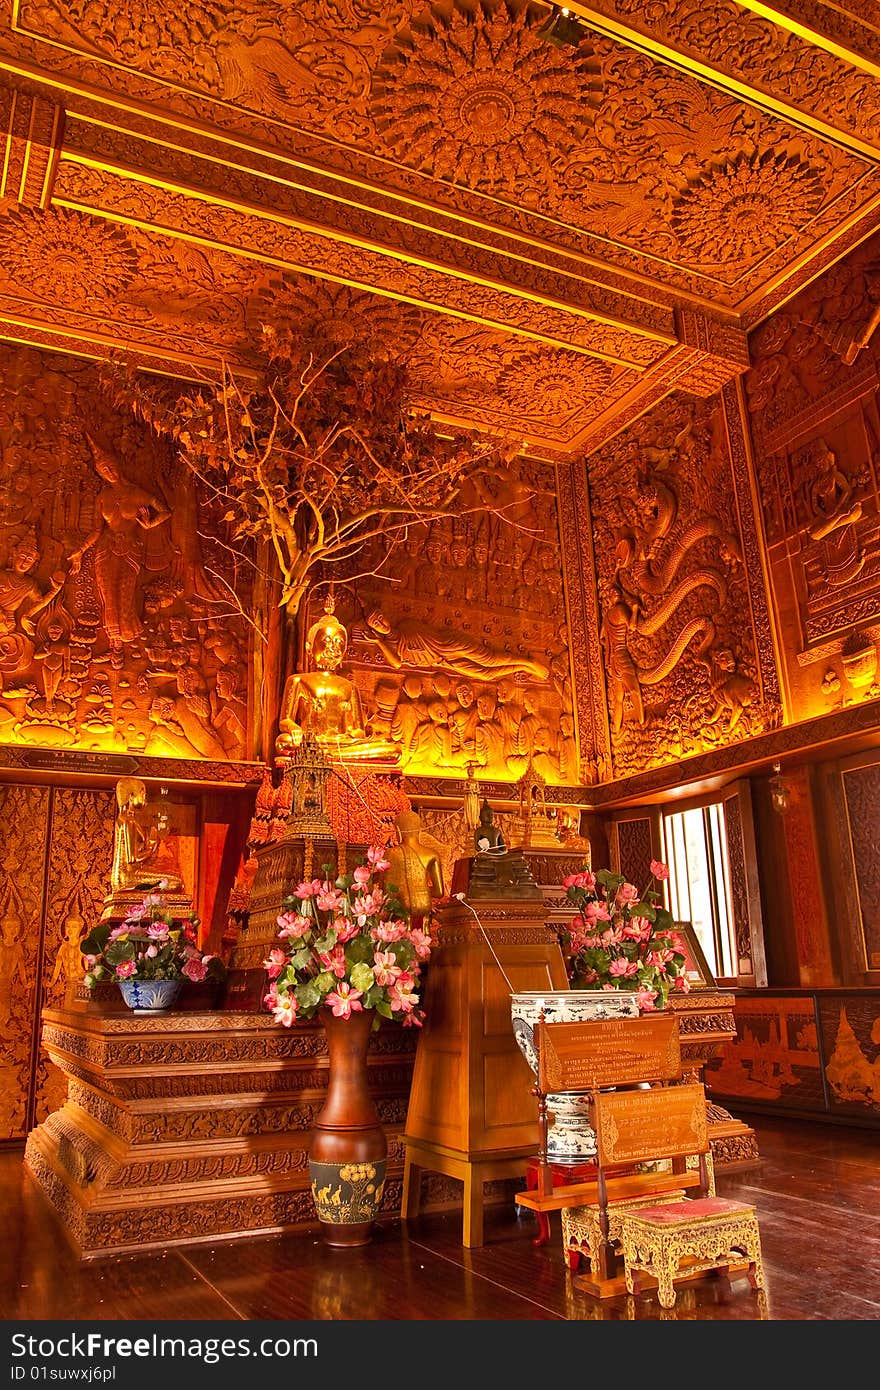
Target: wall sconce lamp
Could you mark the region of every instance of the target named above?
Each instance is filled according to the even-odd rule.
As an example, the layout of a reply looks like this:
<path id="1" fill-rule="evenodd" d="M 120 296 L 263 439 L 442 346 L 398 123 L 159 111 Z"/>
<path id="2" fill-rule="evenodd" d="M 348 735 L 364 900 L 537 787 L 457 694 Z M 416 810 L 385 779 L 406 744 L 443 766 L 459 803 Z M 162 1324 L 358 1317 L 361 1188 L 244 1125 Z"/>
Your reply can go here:
<path id="1" fill-rule="evenodd" d="M 769 787 L 773 809 L 780 814 L 784 814 L 788 809 L 791 798 L 791 790 L 788 784 L 781 775 L 781 764 L 777 760 L 773 765 L 774 776 L 770 780 Z"/>

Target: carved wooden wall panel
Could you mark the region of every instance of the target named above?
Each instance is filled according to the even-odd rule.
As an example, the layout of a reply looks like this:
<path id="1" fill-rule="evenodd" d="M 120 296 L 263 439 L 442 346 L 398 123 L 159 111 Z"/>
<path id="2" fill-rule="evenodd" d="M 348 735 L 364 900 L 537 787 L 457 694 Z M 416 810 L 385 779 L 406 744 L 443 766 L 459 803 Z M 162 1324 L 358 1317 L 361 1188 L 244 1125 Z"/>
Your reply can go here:
<path id="1" fill-rule="evenodd" d="M 852 704 L 878 693 L 876 640 L 880 634 L 880 386 L 880 338 L 874 335 L 880 316 L 880 238 L 874 236 L 793 300 L 752 335 L 753 368 L 745 378 L 773 590 L 785 652 L 786 679 L 791 716 L 797 719 Z"/>
<path id="2" fill-rule="evenodd" d="M 471 762 L 477 779 L 516 782 L 531 763 L 548 784 L 577 784 L 579 769 L 564 588 L 560 562 L 554 472 L 544 466 L 521 461 L 514 472 L 503 464 L 488 470 L 481 485 L 505 512 L 498 516 L 475 513 L 463 496 L 460 517 L 411 528 L 375 579 L 367 573 L 380 557 L 367 551 L 354 562 L 360 577 L 339 593 L 339 610 L 351 633 L 350 664 L 372 718 L 373 733 L 403 742 L 403 770 L 412 776 L 462 774 Z M 391 631 L 380 646 L 368 619 L 377 610 L 387 617 Z"/>
<path id="3" fill-rule="evenodd" d="M 735 506 L 724 412 L 718 397 L 704 402 L 680 394 L 640 420 L 587 460 L 601 613 L 600 618 L 615 775 L 625 775 L 747 737 L 775 725 L 781 711 L 763 688 L 749 600 L 749 580 L 744 565 L 743 533 Z"/>
<path id="4" fill-rule="evenodd" d="M 0 811 L 3 827 L 3 844 L 0 853 L 0 933 L 3 939 L 0 954 L 0 1140 L 23 1139 L 30 1128 L 28 1097 L 32 1094 L 43 943 L 45 867 L 51 795 L 48 787 L 29 787 L 11 784 L 0 786 Z"/>
<path id="5" fill-rule="evenodd" d="M 180 464 L 131 417 L 119 413 L 99 391 L 95 369 L 80 361 L 0 345 L 0 674 L 0 741 L 43 747 L 142 753 L 175 758 L 239 759 L 247 757 L 247 626 L 232 610 L 221 577 L 231 574 L 225 550 L 211 541 L 211 512 L 198 502 L 193 483 Z M 107 273 L 126 264 L 125 247 L 108 228 Z M 84 264 L 76 264 L 84 285 L 93 280 Z"/>
<path id="6" fill-rule="evenodd" d="M 115 798 L 112 790 L 57 787 L 52 790 L 51 816 L 48 832 L 48 853 L 43 910 L 44 919 L 38 1012 L 45 1006 L 61 1007 L 72 998 L 84 972 L 78 943 L 100 915 L 108 885 L 108 869 L 112 856 Z M 30 1124 L 39 1123 L 65 1100 L 64 1077 L 39 1048 L 35 1062 L 35 1075 Z"/>
<path id="7" fill-rule="evenodd" d="M 867 969 L 880 971 L 880 848 L 877 835 L 877 821 L 880 792 L 880 763 L 844 771 L 843 780 L 859 902 L 859 907 L 864 944 L 864 964 Z"/>

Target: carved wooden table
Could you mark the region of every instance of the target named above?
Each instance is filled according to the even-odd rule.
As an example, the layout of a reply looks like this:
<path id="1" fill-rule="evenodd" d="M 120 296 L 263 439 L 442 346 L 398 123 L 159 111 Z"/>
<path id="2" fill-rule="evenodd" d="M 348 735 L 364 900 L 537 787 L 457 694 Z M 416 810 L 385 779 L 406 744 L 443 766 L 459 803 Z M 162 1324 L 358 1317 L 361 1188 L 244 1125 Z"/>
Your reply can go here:
<path id="1" fill-rule="evenodd" d="M 83 1258 L 244 1234 L 319 1227 L 308 1182 L 307 1153 L 310 1127 L 323 1101 L 327 1064 L 326 1041 L 321 1024 L 303 1024 L 289 1031 L 279 1028 L 268 1014 L 181 1011 L 140 1018 L 125 1009 L 82 1004 L 43 1013 L 43 1046 L 69 1079 L 69 1100 L 29 1135 L 24 1164 L 54 1207 Z M 388 1026 L 373 1037 L 369 1061 L 371 1088 L 389 1138 L 389 1164 L 384 1208 L 395 1215 L 400 1201 L 403 1152 L 400 1140 L 413 1068 L 414 1031 Z"/>
<path id="2" fill-rule="evenodd" d="M 720 1053 L 724 1045 L 736 1038 L 735 995 L 712 988 L 696 988 L 686 995 L 675 993 L 669 996 L 668 1007 L 674 1011 L 679 1021 L 679 1035 L 685 1080 L 703 1081 L 703 1071 L 708 1061 Z M 760 1158 L 754 1129 L 735 1118 L 724 1108 L 710 1099 L 707 1108 L 711 1152 L 715 1166 L 730 1170 L 752 1167 Z"/>

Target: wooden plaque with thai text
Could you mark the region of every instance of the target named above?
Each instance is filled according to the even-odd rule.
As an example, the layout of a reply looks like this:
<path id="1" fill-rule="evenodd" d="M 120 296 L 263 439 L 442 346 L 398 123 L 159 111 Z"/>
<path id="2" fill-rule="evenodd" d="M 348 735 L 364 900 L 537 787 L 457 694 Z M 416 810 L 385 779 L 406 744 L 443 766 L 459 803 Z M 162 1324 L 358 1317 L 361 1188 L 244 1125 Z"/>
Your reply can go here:
<path id="1" fill-rule="evenodd" d="M 685 1156 L 707 1152 L 709 1145 L 707 1127 L 705 1091 L 701 1083 L 639 1090 L 599 1093 L 594 1097 L 593 1118 L 597 1140 L 597 1153 L 600 1165 L 611 1165 Z"/>
<path id="2" fill-rule="evenodd" d="M 593 1090 L 597 1088 L 645 1082 L 679 1079 L 681 1071 L 678 1018 L 670 1014 L 626 1019 L 612 1019 L 571 1023 L 538 1023 L 534 1031 L 539 1061 L 538 1080 L 543 1092 Z"/>

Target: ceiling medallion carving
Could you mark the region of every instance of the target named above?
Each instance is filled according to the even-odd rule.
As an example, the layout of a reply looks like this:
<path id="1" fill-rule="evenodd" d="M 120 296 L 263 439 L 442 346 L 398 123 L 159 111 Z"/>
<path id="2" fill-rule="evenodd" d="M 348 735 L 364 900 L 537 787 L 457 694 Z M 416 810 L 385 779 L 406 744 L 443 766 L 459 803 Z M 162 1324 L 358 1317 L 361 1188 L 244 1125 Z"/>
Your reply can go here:
<path id="1" fill-rule="evenodd" d="M 609 364 L 558 350 L 531 351 L 518 357 L 503 369 L 498 379 L 497 390 L 511 410 L 529 414 L 538 414 L 556 419 L 565 419 L 576 409 L 597 402 L 610 385 L 615 372 Z"/>
<path id="2" fill-rule="evenodd" d="M 745 155 L 706 171 L 677 198 L 672 209 L 672 225 L 682 247 L 704 264 L 751 263 L 795 233 L 821 208 L 826 193 L 819 172 L 796 155 L 768 153 Z"/>
<path id="3" fill-rule="evenodd" d="M 274 325 L 318 326 L 325 339 L 340 346 L 357 343 L 369 346 L 371 352 L 380 357 L 407 358 L 424 332 L 426 315 L 413 305 L 331 282 L 292 276 L 270 278 L 254 297 L 248 313 L 250 331 L 258 338 L 262 323 L 270 318 Z"/>
<path id="4" fill-rule="evenodd" d="M 55 210 L 48 212 L 19 208 L 0 218 L 0 264 L 9 280 L 29 294 L 78 306 L 92 303 L 93 299 L 120 291 L 132 281 L 138 270 L 138 255 L 125 231 L 118 227 L 73 211 Z"/>
<path id="5" fill-rule="evenodd" d="M 532 207 L 539 202 L 547 173 L 548 149 L 558 156 L 575 150 L 591 124 L 592 114 L 601 97 L 601 76 L 590 47 L 559 50 L 537 36 L 538 23 L 546 17 L 526 8 L 515 14 L 503 5 L 483 4 L 471 13 L 457 6 L 448 14 L 435 7 L 428 18 L 400 34 L 375 71 L 372 84 L 372 115 L 383 143 L 393 156 L 434 175 L 490 194 L 514 197 Z"/>

